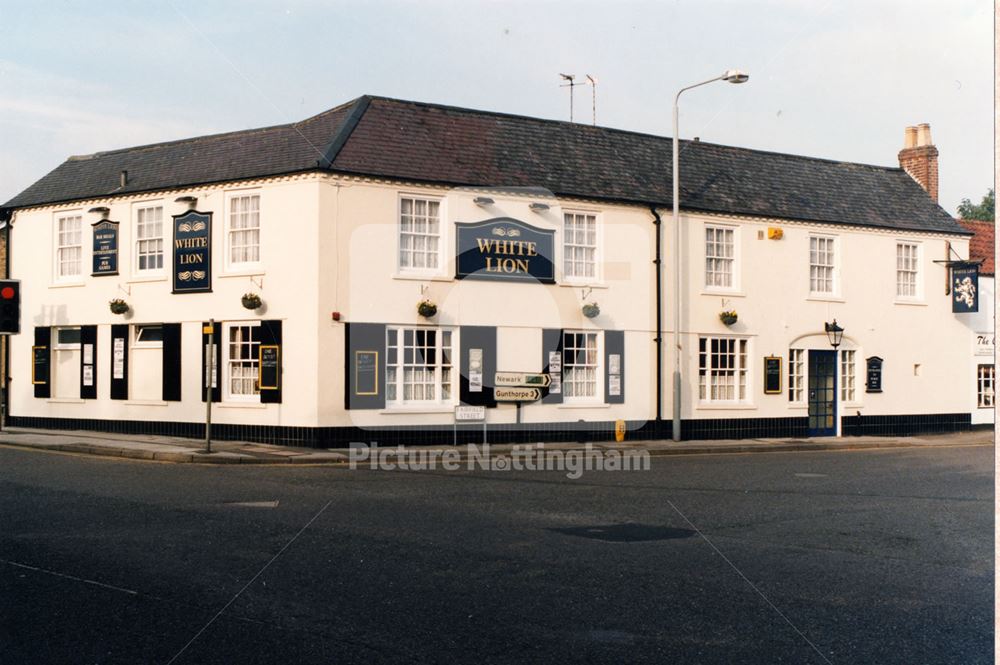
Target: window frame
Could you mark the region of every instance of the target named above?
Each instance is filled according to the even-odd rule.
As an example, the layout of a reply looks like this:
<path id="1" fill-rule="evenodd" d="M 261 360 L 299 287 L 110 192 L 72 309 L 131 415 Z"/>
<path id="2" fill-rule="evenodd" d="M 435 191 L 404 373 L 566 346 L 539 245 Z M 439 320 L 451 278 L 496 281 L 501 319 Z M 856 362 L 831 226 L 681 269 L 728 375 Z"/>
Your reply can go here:
<path id="1" fill-rule="evenodd" d="M 740 293 L 741 285 L 740 272 L 741 260 L 740 243 L 741 237 L 739 225 L 714 222 L 707 222 L 703 225 L 704 231 L 702 242 L 702 248 L 704 256 L 703 271 L 703 287 L 705 291 L 716 293 Z M 708 257 L 708 232 L 710 231 L 732 232 L 732 257 Z M 708 262 L 711 258 L 717 260 L 730 260 L 731 264 L 730 279 L 730 286 L 713 285 L 709 283 Z"/>
<path id="2" fill-rule="evenodd" d="M 595 210 L 577 209 L 564 209 L 562 223 L 559 230 L 560 238 L 560 261 L 559 272 L 563 282 L 582 285 L 603 283 L 603 222 L 601 213 Z M 593 218 L 594 224 L 594 237 L 593 276 L 570 275 L 567 271 L 567 248 L 569 244 L 567 240 L 567 216 Z M 573 243 L 571 247 L 581 247 L 586 248 L 590 246 Z"/>
<path id="3" fill-rule="evenodd" d="M 167 251 L 168 247 L 167 234 L 168 226 L 165 203 L 161 200 L 151 200 L 132 203 L 132 216 L 131 230 L 132 234 L 131 245 L 132 254 L 131 265 L 132 276 L 139 279 L 148 278 L 163 278 L 166 274 L 168 262 Z M 160 209 L 160 234 L 158 238 L 161 244 L 161 265 L 157 268 L 140 268 L 140 256 L 155 256 L 155 254 L 141 254 L 139 247 L 141 242 L 146 242 L 157 239 L 157 237 L 149 237 L 139 238 L 140 215 L 142 211 Z"/>
<path id="4" fill-rule="evenodd" d="M 444 222 L 447 218 L 445 211 L 445 201 L 443 197 L 435 196 L 424 193 L 401 192 L 397 195 L 396 202 L 395 233 L 395 269 L 399 275 L 438 276 L 443 276 L 447 274 L 448 262 L 445 248 L 448 241 L 448 225 Z M 437 258 L 437 266 L 433 268 L 422 267 L 404 266 L 402 261 L 403 213 L 403 200 L 420 201 L 431 203 L 436 203 L 438 207 Z M 426 237 L 432 234 L 422 234 Z"/>
<path id="5" fill-rule="evenodd" d="M 604 336 L 599 330 L 565 329 L 562 332 L 561 346 L 562 372 L 561 379 L 563 404 L 604 404 Z M 594 345 L 595 361 L 593 365 L 586 363 L 582 365 L 567 362 L 566 353 L 568 335 L 582 335 L 586 338 L 594 337 Z M 594 371 L 594 390 L 592 395 L 570 395 L 571 390 L 567 389 L 569 384 L 579 384 L 569 378 L 571 369 L 578 367 L 592 367 Z M 571 347 L 583 350 L 588 348 L 585 341 L 585 347 Z"/>
<path id="6" fill-rule="evenodd" d="M 977 408 L 986 409 L 994 409 L 996 402 L 996 387 L 995 364 L 989 363 L 977 363 L 976 386 Z M 984 369 L 989 371 L 984 373 Z"/>
<path id="7" fill-rule="evenodd" d="M 810 297 L 822 299 L 839 298 L 841 294 L 840 278 L 841 254 L 841 246 L 840 237 L 832 234 L 810 233 L 808 237 L 807 257 L 808 273 L 808 290 Z M 813 239 L 831 241 L 831 251 L 833 255 L 831 264 L 813 264 Z M 831 269 L 831 291 L 818 291 L 813 289 L 813 275 L 812 270 L 814 265 Z"/>
<path id="8" fill-rule="evenodd" d="M 140 323 L 138 324 L 133 324 L 133 348 L 138 348 L 142 349 L 149 348 L 163 348 L 163 341 L 162 337 L 163 327 L 163 323 Z M 160 329 L 160 340 L 142 340 L 142 331 L 147 329 Z"/>
<path id="9" fill-rule="evenodd" d="M 262 211 L 263 201 L 262 190 L 258 188 L 252 189 L 230 190 L 225 193 L 224 214 L 224 269 L 226 273 L 261 272 L 263 266 L 262 253 L 263 249 L 262 236 Z M 233 245 L 232 241 L 234 233 L 243 232 L 254 229 L 248 228 L 234 229 L 232 224 L 233 208 L 233 200 L 240 198 L 257 198 L 257 219 L 257 261 L 234 262 L 232 255 Z"/>
<path id="10" fill-rule="evenodd" d="M 54 351 L 70 351 L 82 349 L 81 330 L 81 326 L 59 326 L 54 328 L 54 340 L 52 347 Z M 74 342 L 65 343 L 60 340 L 60 333 L 66 331 L 76 331 L 78 339 Z"/>
<path id="11" fill-rule="evenodd" d="M 387 325 L 386 329 L 385 348 L 385 382 L 386 408 L 399 410 L 446 407 L 452 407 L 458 404 L 460 387 L 460 368 L 458 362 L 460 355 L 458 326 Z M 418 367 L 418 363 L 412 362 L 408 365 L 405 360 L 407 348 L 405 340 L 407 332 L 412 332 L 414 357 L 417 348 L 431 348 L 425 344 L 421 346 L 417 344 L 418 333 L 426 334 L 432 331 L 435 335 L 435 361 L 433 367 L 434 376 L 433 387 L 436 399 L 428 400 L 405 399 L 406 376 L 406 366 Z M 444 398 L 443 389 L 445 384 L 449 385 L 450 395 Z M 444 345 L 445 333 L 449 333 L 450 345 Z M 444 348 L 448 348 L 449 363 L 445 363 Z M 449 381 L 444 381 L 445 369 L 449 370 Z M 391 340 L 395 336 L 395 345 Z"/>
<path id="12" fill-rule="evenodd" d="M 253 340 L 254 335 L 251 329 L 260 327 L 260 321 L 246 320 L 225 322 L 222 327 L 222 367 L 223 371 L 222 382 L 222 398 L 224 402 L 239 403 L 260 403 L 260 393 L 259 382 L 260 378 L 259 357 L 259 350 L 260 342 Z M 253 383 L 254 393 L 232 393 L 232 365 L 237 362 L 242 363 L 249 363 L 251 367 L 256 367 L 256 377 Z M 249 332 L 249 340 L 240 342 L 240 344 L 249 344 L 251 352 L 248 359 L 233 359 L 231 355 L 231 331 L 235 328 L 247 328 Z"/>
<path id="13" fill-rule="evenodd" d="M 699 335 L 698 340 L 697 365 L 698 387 L 698 406 L 746 406 L 754 404 L 752 342 L 749 336 Z M 713 355 L 710 344 L 714 340 L 732 342 L 734 346 L 733 356 L 736 364 L 732 367 L 733 375 L 734 399 L 715 399 L 711 398 L 712 378 L 716 373 L 720 374 L 729 368 L 722 367 L 716 368 L 711 367 Z M 706 354 L 708 359 L 704 368 L 702 364 L 702 354 Z M 740 387 L 743 387 L 744 398 L 740 397 Z M 705 343 L 706 350 L 702 352 L 702 342 Z M 701 382 L 704 375 L 704 384 Z M 702 374 L 703 369 L 706 373 Z"/>
<path id="14" fill-rule="evenodd" d="M 53 223 L 54 240 L 53 245 L 53 281 L 59 284 L 82 283 L 84 275 L 84 263 L 83 214 L 82 210 L 55 213 Z M 60 244 L 62 233 L 60 229 L 60 223 L 64 220 L 70 220 L 75 219 L 78 225 L 77 232 L 79 236 L 79 244 L 70 244 L 64 245 Z M 78 269 L 76 273 L 63 274 L 61 270 L 63 263 L 61 259 L 61 251 L 74 248 L 79 248 Z"/>
<path id="15" fill-rule="evenodd" d="M 856 349 L 841 349 L 838 354 L 838 381 L 839 399 L 841 404 L 857 404 L 859 391 L 857 390 L 858 376 L 857 362 L 858 354 Z"/>
<path id="16" fill-rule="evenodd" d="M 922 302 L 924 298 L 923 242 L 907 239 L 897 239 L 895 244 L 896 248 L 896 255 L 895 300 L 898 302 Z M 914 295 L 904 295 L 900 293 L 900 274 L 901 270 L 899 265 L 900 257 L 900 249 L 905 246 L 912 247 L 915 251 L 914 264 L 915 262 L 915 270 L 911 271 L 915 274 L 914 283 Z"/>
<path id="17" fill-rule="evenodd" d="M 789 349 L 788 370 L 788 404 L 801 406 L 807 404 L 808 382 L 808 376 L 807 349 Z"/>

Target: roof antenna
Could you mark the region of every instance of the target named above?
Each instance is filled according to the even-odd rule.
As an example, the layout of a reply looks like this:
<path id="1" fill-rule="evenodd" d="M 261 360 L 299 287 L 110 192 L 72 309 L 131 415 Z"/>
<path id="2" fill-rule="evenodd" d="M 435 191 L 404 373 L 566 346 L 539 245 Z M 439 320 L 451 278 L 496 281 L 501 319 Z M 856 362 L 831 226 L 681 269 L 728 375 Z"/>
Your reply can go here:
<path id="1" fill-rule="evenodd" d="M 560 73 L 559 76 L 564 80 L 569 82 L 560 86 L 561 87 L 569 87 L 570 91 L 570 122 L 573 122 L 573 87 L 580 85 L 585 85 L 582 83 L 575 83 L 575 75 L 569 74 L 564 74 Z"/>
<path id="2" fill-rule="evenodd" d="M 596 93 L 597 79 L 589 74 L 585 75 L 592 88 L 592 125 L 596 126 Z"/>

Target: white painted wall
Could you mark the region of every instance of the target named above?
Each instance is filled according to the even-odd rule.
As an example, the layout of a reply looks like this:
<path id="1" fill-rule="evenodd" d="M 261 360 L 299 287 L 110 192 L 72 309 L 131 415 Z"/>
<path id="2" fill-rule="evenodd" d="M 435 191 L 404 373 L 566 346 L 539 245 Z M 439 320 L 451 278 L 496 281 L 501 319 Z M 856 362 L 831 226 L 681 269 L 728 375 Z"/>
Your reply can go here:
<path id="1" fill-rule="evenodd" d="M 970 406 L 973 424 L 985 424 L 995 422 L 995 408 L 978 408 L 978 364 L 995 364 L 995 346 L 991 349 L 983 348 L 978 342 L 979 337 L 989 340 L 995 340 L 995 277 L 981 276 L 979 280 L 979 312 L 961 315 L 972 334 L 972 352 L 971 373 L 969 381 L 971 388 Z"/>
<path id="2" fill-rule="evenodd" d="M 452 421 L 451 408 L 402 412 L 344 409 L 344 322 L 427 324 L 416 312 L 417 301 L 428 297 L 439 305 L 436 326 L 491 325 L 499 327 L 498 369 L 531 371 L 541 369 L 541 328 L 612 329 L 625 331 L 625 404 L 580 406 L 529 404 L 521 411 L 524 422 L 650 420 L 655 412 L 655 283 L 653 215 L 643 207 L 558 200 L 538 194 L 470 191 L 315 175 L 196 188 L 140 197 L 111 198 L 18 211 L 13 227 L 12 276 L 23 281 L 23 333 L 12 340 L 12 414 L 27 416 L 202 421 L 205 408 L 199 397 L 201 320 L 283 320 L 283 404 L 275 405 L 222 403 L 215 410 L 215 422 L 305 426 L 446 424 Z M 970 411 L 970 324 L 952 313 L 944 288 L 944 269 L 932 260 L 945 258 L 946 240 L 961 253 L 968 251 L 964 237 L 851 228 L 795 222 L 686 214 L 682 217 L 683 265 L 681 336 L 684 381 L 683 418 L 749 418 L 805 415 L 805 405 L 789 405 L 787 394 L 763 395 L 763 356 L 788 356 L 788 348 L 829 349 L 822 324 L 835 318 L 847 330 L 842 348 L 857 350 L 857 397 L 840 412 L 871 415 Z M 162 280 L 137 279 L 131 275 L 133 206 L 140 201 L 163 201 L 166 221 L 186 208 L 173 200 L 182 195 L 198 196 L 198 211 L 213 211 L 214 277 L 212 294 L 171 295 L 169 260 Z M 557 285 L 454 280 L 454 224 L 506 216 L 555 231 Z M 98 399 L 83 402 L 35 399 L 30 386 L 32 326 L 98 324 Z M 183 402 L 163 403 L 149 397 L 156 394 L 155 354 L 132 354 L 132 378 L 148 365 L 127 403 L 108 400 L 110 373 L 110 324 L 124 322 L 182 322 Z M 741 335 L 750 339 L 751 397 L 746 404 L 721 407 L 697 403 L 697 339 L 699 335 Z M 407 276 L 397 270 L 397 218 L 400 192 L 441 197 L 446 263 L 437 276 Z M 225 192 L 247 188 L 260 190 L 262 267 L 253 273 L 225 273 Z M 588 284 L 563 284 L 560 257 L 562 214 L 568 210 L 597 213 L 602 241 L 599 277 Z M 704 288 L 704 226 L 713 221 L 738 227 L 738 288 L 722 294 Z M 53 284 L 53 214 L 76 209 L 84 216 L 84 277 L 74 286 Z M 836 235 L 839 245 L 841 290 L 838 297 L 815 299 L 808 294 L 809 233 Z M 111 208 L 110 219 L 121 222 L 120 276 L 90 277 L 90 224 L 99 218 L 85 211 L 100 204 Z M 664 417 L 670 419 L 673 330 L 672 233 L 669 211 L 662 211 L 664 250 Z M 895 299 L 895 243 L 902 239 L 922 244 L 923 297 L 914 304 Z M 864 357 L 884 357 L 883 394 L 864 394 Z M 260 292 L 267 306 L 263 314 L 242 309 L 239 296 L 248 291 Z M 134 307 L 127 318 L 110 314 L 106 302 L 120 295 Z M 514 423 L 514 406 L 504 405 L 489 412 L 490 423 Z M 721 309 L 736 309 L 741 321 L 729 329 L 717 319 Z M 603 313 L 591 321 L 579 309 L 584 301 L 597 301 Z M 757 239 L 769 226 L 782 228 L 782 240 Z M 472 199 L 485 192 L 495 203 L 481 208 Z M 78 371 L 71 387 L 58 384 L 56 394 L 75 393 Z M 550 204 L 541 214 L 528 208 L 534 200 Z M 70 371 L 56 368 L 57 382 Z"/>

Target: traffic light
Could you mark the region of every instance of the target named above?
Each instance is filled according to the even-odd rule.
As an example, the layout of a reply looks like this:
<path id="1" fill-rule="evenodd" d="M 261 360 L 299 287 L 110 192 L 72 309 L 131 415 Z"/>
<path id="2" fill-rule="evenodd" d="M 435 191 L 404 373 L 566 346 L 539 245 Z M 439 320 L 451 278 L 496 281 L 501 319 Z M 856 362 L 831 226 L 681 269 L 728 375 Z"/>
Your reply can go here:
<path id="1" fill-rule="evenodd" d="M 0 280 L 0 334 L 16 334 L 20 332 L 20 280 Z"/>

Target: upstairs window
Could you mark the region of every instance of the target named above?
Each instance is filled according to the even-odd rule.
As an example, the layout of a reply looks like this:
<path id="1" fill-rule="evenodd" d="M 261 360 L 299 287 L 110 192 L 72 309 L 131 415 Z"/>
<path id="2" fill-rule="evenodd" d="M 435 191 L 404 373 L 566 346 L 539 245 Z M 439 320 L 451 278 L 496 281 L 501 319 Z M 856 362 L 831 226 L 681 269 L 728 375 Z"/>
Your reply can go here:
<path id="1" fill-rule="evenodd" d="M 400 197 L 399 243 L 399 268 L 402 270 L 436 272 L 440 270 L 441 264 L 440 258 L 441 244 L 440 201 L 411 197 Z"/>
<path id="2" fill-rule="evenodd" d="M 57 217 L 57 225 L 56 254 L 55 258 L 57 279 L 70 279 L 81 276 L 82 264 L 82 218 L 79 214 Z"/>
<path id="3" fill-rule="evenodd" d="M 260 263 L 260 196 L 256 194 L 237 194 L 229 196 L 229 209 L 227 239 L 229 263 L 231 267 L 238 267 Z"/>
<path id="4" fill-rule="evenodd" d="M 835 256 L 836 240 L 832 237 L 810 236 L 810 292 L 814 294 L 834 295 L 837 289 Z"/>
<path id="5" fill-rule="evenodd" d="M 705 258 L 705 286 L 709 288 L 730 289 L 735 286 L 735 229 L 728 227 L 722 227 L 706 226 Z"/>
<path id="6" fill-rule="evenodd" d="M 563 242 L 564 277 L 578 280 L 593 279 L 597 277 L 597 227 L 596 216 L 592 214 L 584 214 L 566 213 L 564 217 Z"/>
<path id="7" fill-rule="evenodd" d="M 164 262 L 163 213 L 163 206 L 150 206 L 137 209 L 135 240 L 136 273 L 162 273 Z"/>
<path id="8" fill-rule="evenodd" d="M 918 284 L 919 280 L 919 245 L 912 243 L 901 242 L 896 244 L 896 296 L 902 298 L 919 298 Z"/>

